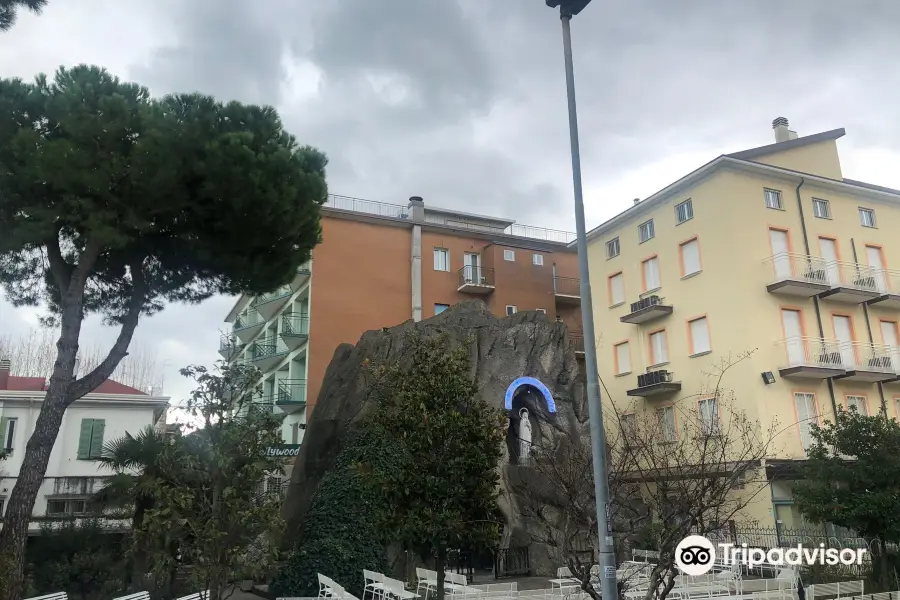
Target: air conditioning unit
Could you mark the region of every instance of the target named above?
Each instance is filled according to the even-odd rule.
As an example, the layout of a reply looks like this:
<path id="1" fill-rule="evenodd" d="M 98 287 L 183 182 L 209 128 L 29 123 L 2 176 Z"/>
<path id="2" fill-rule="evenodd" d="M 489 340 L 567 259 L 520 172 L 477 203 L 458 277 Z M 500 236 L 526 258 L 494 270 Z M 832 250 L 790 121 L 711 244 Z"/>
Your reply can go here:
<path id="1" fill-rule="evenodd" d="M 877 289 L 876 288 L 876 282 L 874 277 L 863 277 L 858 279 L 853 282 L 856 287 L 873 290 Z"/>
<path id="2" fill-rule="evenodd" d="M 804 273 L 803 277 L 807 281 L 815 283 L 819 283 L 828 284 L 828 279 L 827 272 L 822 269 L 811 269 Z"/>
<path id="3" fill-rule="evenodd" d="M 660 383 L 671 383 L 673 380 L 673 373 L 669 371 L 665 370 L 660 370 L 662 371 L 658 371 L 660 378 Z"/>
<path id="4" fill-rule="evenodd" d="M 887 356 L 882 357 L 876 357 L 869 359 L 868 364 L 869 367 L 886 370 L 892 370 L 892 362 L 891 357 Z"/>
<path id="5" fill-rule="evenodd" d="M 827 352 L 822 354 L 818 358 L 819 365 L 834 366 L 840 367 L 843 363 L 843 359 L 840 352 Z"/>
<path id="6" fill-rule="evenodd" d="M 648 302 L 647 306 L 654 306 L 659 305 L 662 303 L 662 299 L 658 296 L 657 295 L 653 295 L 647 298 Z"/>

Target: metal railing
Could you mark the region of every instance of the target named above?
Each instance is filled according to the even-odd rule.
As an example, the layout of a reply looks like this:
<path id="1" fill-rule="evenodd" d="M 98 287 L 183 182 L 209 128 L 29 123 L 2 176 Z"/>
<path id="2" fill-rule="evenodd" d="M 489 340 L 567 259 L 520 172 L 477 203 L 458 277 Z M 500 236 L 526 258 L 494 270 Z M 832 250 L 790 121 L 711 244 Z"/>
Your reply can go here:
<path id="1" fill-rule="evenodd" d="M 311 261 L 309 260 L 300 265 L 297 269 L 298 273 L 310 273 L 311 271 Z"/>
<path id="2" fill-rule="evenodd" d="M 783 252 L 767 258 L 764 262 L 771 268 L 772 282 L 791 280 L 838 287 L 839 286 L 880 293 L 887 293 L 891 288 L 891 280 L 890 272 L 873 267 L 840 261 L 827 261 L 823 258 Z M 900 277 L 896 277 L 897 285 L 900 290 Z"/>
<path id="3" fill-rule="evenodd" d="M 236 331 L 264 323 L 264 320 L 260 314 L 254 309 L 250 309 L 245 313 L 240 315 L 235 319 L 233 330 Z"/>
<path id="4" fill-rule="evenodd" d="M 378 216 L 404 219 L 408 218 L 408 208 L 405 206 L 374 201 L 350 197 L 329 194 L 324 206 L 331 208 L 375 215 Z"/>
<path id="5" fill-rule="evenodd" d="M 281 318 L 281 335 L 308 335 L 309 331 L 309 318 L 307 314 L 303 313 L 285 313 Z"/>
<path id="6" fill-rule="evenodd" d="M 464 266 L 459 271 L 459 286 L 468 285 L 494 286 L 494 269 L 477 266 Z"/>
<path id="7" fill-rule="evenodd" d="M 254 305 L 262 304 L 276 299 L 290 296 L 293 292 L 292 288 L 288 285 L 284 285 L 273 291 L 262 294 L 257 296 L 254 301 Z"/>
<path id="8" fill-rule="evenodd" d="M 812 284 L 835 285 L 839 283 L 839 271 L 834 265 L 829 269 L 825 260 L 815 257 L 809 257 L 805 255 L 784 252 L 776 254 L 765 259 L 764 263 L 772 269 L 772 283 L 787 280 L 805 281 Z"/>
<path id="9" fill-rule="evenodd" d="M 836 340 L 804 337 L 792 337 L 778 342 L 777 345 L 784 347 L 786 355 L 785 367 L 796 367 L 801 366 L 834 369 L 846 369 L 844 365 L 846 356 L 842 352 L 841 343 Z"/>
<path id="10" fill-rule="evenodd" d="M 900 348 L 862 342 L 840 343 L 840 350 L 845 370 L 861 370 L 888 373 L 900 373 Z"/>
<path id="11" fill-rule="evenodd" d="M 253 361 L 282 354 L 286 354 L 289 350 L 285 344 L 279 339 L 272 336 L 257 341 L 251 344 L 249 349 L 248 356 L 249 360 Z"/>
<path id="12" fill-rule="evenodd" d="M 305 379 L 285 379 L 278 382 L 278 389 L 275 399 L 276 403 L 306 403 L 306 397 L 307 383 Z"/>
<path id="13" fill-rule="evenodd" d="M 223 334 L 220 338 L 220 342 L 219 351 L 236 351 L 242 348 L 244 344 L 240 340 L 237 336 L 231 335 L 225 335 Z"/>
<path id="14" fill-rule="evenodd" d="M 554 277 L 554 294 L 580 297 L 580 278 L 564 277 Z"/>

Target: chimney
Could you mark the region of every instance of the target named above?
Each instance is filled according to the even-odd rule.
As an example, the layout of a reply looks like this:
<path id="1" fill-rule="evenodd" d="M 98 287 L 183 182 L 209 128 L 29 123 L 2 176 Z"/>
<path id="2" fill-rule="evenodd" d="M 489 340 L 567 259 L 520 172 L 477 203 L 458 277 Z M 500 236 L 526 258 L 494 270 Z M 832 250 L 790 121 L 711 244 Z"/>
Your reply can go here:
<path id="1" fill-rule="evenodd" d="M 797 139 L 798 135 L 796 132 L 789 129 L 789 123 L 786 117 L 779 117 L 772 121 L 772 125 L 775 135 L 775 139 L 776 143 L 788 141 L 793 139 Z"/>
<path id="2" fill-rule="evenodd" d="M 634 198 L 633 201 L 634 205 L 638 205 L 640 202 L 641 201 L 640 198 Z"/>
<path id="3" fill-rule="evenodd" d="M 11 371 L 11 363 L 9 359 L 2 359 L 0 362 L 0 390 L 8 389 L 9 379 Z"/>
<path id="4" fill-rule="evenodd" d="M 425 213 L 424 204 L 422 197 L 413 196 L 409 198 L 408 208 L 409 210 L 409 218 L 414 222 L 423 223 L 425 219 L 424 218 Z"/>

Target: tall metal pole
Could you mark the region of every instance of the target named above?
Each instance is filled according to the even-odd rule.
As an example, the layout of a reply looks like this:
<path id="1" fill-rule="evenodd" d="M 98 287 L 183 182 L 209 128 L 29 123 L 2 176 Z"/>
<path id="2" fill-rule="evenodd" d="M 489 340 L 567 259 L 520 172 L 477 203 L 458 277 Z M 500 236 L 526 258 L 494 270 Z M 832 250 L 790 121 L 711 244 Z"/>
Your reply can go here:
<path id="1" fill-rule="evenodd" d="M 601 595 L 604 600 L 614 600 L 618 597 L 612 534 L 608 511 L 609 503 L 608 474 L 606 459 L 606 446 L 597 362 L 590 277 L 589 273 L 580 158 L 570 25 L 571 16 L 565 8 L 561 8 L 561 18 L 563 38 L 574 193 L 578 257 L 579 263 L 581 304 L 587 380 L 587 394 L 599 541 L 599 556 Z"/>

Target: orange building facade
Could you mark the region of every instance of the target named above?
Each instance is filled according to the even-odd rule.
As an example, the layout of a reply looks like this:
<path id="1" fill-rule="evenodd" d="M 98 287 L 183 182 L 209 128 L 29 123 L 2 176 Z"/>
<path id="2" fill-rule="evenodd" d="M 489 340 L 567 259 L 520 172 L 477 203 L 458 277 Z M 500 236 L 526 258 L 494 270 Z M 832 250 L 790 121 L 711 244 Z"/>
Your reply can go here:
<path id="1" fill-rule="evenodd" d="M 301 268 L 296 281 L 266 296 L 240 298 L 225 320 L 234 325 L 232 334 L 224 337 L 219 351 L 229 360 L 256 364 L 264 373 L 264 396 L 287 413 L 284 432 L 285 443 L 300 443 L 306 420 L 312 413 L 327 368 L 337 347 L 343 343 L 355 344 L 366 331 L 398 325 L 406 321 L 426 319 L 462 301 L 478 298 L 498 317 L 525 310 L 538 310 L 567 324 L 579 356 L 582 349 L 579 281 L 576 249 L 566 246 L 575 238 L 572 233 L 519 225 L 510 220 L 469 214 L 426 206 L 421 198 L 412 197 L 406 207 L 332 195 L 322 210 L 322 242 L 313 250 L 311 262 Z"/>

